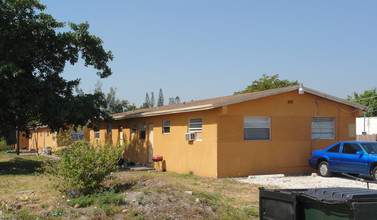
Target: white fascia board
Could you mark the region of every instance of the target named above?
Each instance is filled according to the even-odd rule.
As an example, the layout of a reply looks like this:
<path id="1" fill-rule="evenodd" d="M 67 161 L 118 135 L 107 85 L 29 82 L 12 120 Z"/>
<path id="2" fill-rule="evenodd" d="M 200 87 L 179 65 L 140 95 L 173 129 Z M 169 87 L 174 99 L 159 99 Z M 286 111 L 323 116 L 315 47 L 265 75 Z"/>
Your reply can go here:
<path id="1" fill-rule="evenodd" d="M 206 110 L 214 108 L 212 104 L 207 104 L 209 105 L 203 105 L 199 106 L 191 107 L 176 109 L 167 110 L 152 112 L 139 113 L 127 115 L 128 116 L 113 118 L 116 120 L 126 119 L 131 118 L 148 117 L 155 116 L 170 114 L 180 113 L 189 112 Z"/>
<path id="2" fill-rule="evenodd" d="M 268 91 L 262 92 L 258 94 L 250 94 L 249 96 L 245 96 L 237 99 L 234 99 L 227 101 L 216 103 L 212 106 L 217 107 L 221 107 L 226 105 L 235 104 L 243 102 L 261 98 L 270 96 L 282 93 L 298 90 L 298 86 L 289 86 L 291 87 L 287 87 L 279 89 Z"/>
<path id="3" fill-rule="evenodd" d="M 331 95 L 314 90 L 306 87 L 304 87 L 305 92 L 309 93 L 310 94 L 318 96 L 332 101 L 337 102 L 341 104 L 349 106 L 363 110 L 366 110 L 367 108 L 367 106 L 366 106 L 349 101 L 336 97 Z"/>

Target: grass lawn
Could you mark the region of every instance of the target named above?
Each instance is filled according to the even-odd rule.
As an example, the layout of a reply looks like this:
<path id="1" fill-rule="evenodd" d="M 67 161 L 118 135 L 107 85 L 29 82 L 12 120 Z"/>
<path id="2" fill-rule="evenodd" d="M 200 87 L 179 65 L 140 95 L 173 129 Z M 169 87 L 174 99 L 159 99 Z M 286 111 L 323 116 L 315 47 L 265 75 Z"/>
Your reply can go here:
<path id="1" fill-rule="evenodd" d="M 52 187 L 52 183 L 38 169 L 46 158 L 42 156 L 27 156 L 11 154 L 0 152 L 0 209 L 2 213 L 0 218 L 39 219 L 52 219 L 61 218 L 74 219 L 85 216 L 89 219 L 174 219 L 241 219 L 256 218 L 258 214 L 258 190 L 257 186 L 238 182 L 233 179 L 217 179 L 165 172 L 145 172 L 119 171 L 112 174 L 110 179 L 105 182 L 107 191 L 89 196 L 78 198 L 63 197 Z"/>

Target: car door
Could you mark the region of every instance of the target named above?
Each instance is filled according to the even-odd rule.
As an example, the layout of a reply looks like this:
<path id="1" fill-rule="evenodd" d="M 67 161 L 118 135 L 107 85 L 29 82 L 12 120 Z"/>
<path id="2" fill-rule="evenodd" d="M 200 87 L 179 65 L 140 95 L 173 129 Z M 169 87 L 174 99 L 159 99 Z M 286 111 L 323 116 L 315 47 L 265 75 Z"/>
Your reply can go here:
<path id="1" fill-rule="evenodd" d="M 339 143 L 338 143 L 326 151 L 326 155 L 328 158 L 328 162 L 330 171 L 339 171 L 340 168 L 339 163 L 339 158 L 341 153 L 340 152 L 340 148 L 341 144 Z"/>
<path id="2" fill-rule="evenodd" d="M 364 151 L 360 146 L 359 144 L 355 143 L 343 143 L 342 148 L 342 153 L 339 158 L 339 172 L 356 173 L 367 173 L 368 159 Z M 359 152 L 363 152 L 361 155 L 356 153 Z"/>

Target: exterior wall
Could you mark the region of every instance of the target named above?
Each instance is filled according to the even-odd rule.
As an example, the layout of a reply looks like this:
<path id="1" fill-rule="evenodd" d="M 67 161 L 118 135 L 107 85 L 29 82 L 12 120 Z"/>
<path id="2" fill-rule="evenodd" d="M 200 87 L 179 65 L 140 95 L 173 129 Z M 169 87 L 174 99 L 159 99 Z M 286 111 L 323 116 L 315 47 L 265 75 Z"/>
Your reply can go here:
<path id="1" fill-rule="evenodd" d="M 201 176 L 214 177 L 226 177 L 245 176 L 255 174 L 271 174 L 275 173 L 298 174 L 313 172 L 307 161 L 313 150 L 322 149 L 340 140 L 356 140 L 356 129 L 355 120 L 356 116 L 361 115 L 363 111 L 306 93 L 300 96 L 297 91 L 285 93 L 208 110 L 201 111 L 131 119 L 120 120 L 112 123 L 112 135 L 107 134 L 107 124 L 103 124 L 100 129 L 100 140 L 94 140 L 94 133 L 91 129 L 90 140 L 95 143 L 107 143 L 114 144 L 119 143 L 121 130 L 123 134 L 123 140 L 128 143 L 123 154 L 124 160 L 147 165 L 150 159 L 149 152 L 149 132 L 150 124 L 154 125 L 153 155 L 162 155 L 166 163 L 166 171 L 182 173 L 190 173 Z M 271 139 L 267 141 L 244 141 L 244 116 L 269 116 L 271 123 Z M 311 119 L 316 116 L 323 117 L 334 117 L 334 139 L 326 140 L 311 140 Z M 185 140 L 184 134 L 188 132 L 188 126 L 189 118 L 203 118 L 203 134 L 202 141 L 189 142 Z M 140 140 L 140 126 L 141 122 L 146 122 L 146 140 Z M 163 120 L 170 120 L 170 134 L 162 134 Z M 131 135 L 131 123 L 137 123 L 136 135 Z"/>
<path id="2" fill-rule="evenodd" d="M 25 132 L 20 132 L 19 142 L 19 146 L 20 150 L 29 150 L 29 140 L 26 136 Z M 16 148 L 16 143 L 14 146 L 15 150 Z"/>
<path id="3" fill-rule="evenodd" d="M 114 144 L 119 143 L 120 126 L 123 132 L 123 140 L 129 144 L 123 154 L 124 159 L 135 163 L 148 164 L 150 159 L 149 154 L 149 146 L 150 142 L 149 135 L 149 128 L 153 123 L 153 155 L 162 155 L 166 163 L 166 170 L 172 172 L 184 173 L 212 177 L 217 177 L 217 122 L 216 124 L 218 110 L 212 110 L 195 112 L 143 118 L 121 120 L 112 123 L 112 133 L 111 138 L 107 138 L 106 133 L 107 124 L 102 124 L 100 132 L 100 140 L 94 140 L 94 132 L 92 129 L 90 134 L 92 142 L 97 143 L 102 143 L 106 142 Z M 188 131 L 189 118 L 202 118 L 202 140 L 189 142 L 185 140 L 185 135 Z M 140 140 L 140 123 L 146 122 L 146 136 L 145 140 Z M 162 127 L 164 120 L 170 120 L 170 134 L 163 134 Z M 131 123 L 136 123 L 137 127 L 135 135 L 131 135 Z"/>
<path id="4" fill-rule="evenodd" d="M 51 130 L 47 127 L 38 127 L 38 128 L 30 130 L 31 136 L 28 141 L 29 147 L 28 149 L 31 150 L 33 149 L 38 151 L 40 153 L 44 151 L 44 147 L 50 147 L 53 149 L 59 147 L 60 147 L 58 142 L 57 139 L 57 133 L 59 132 L 51 132 Z M 89 130 L 87 130 L 84 134 L 84 139 L 89 140 Z M 67 130 L 68 134 L 70 134 L 70 130 Z"/>
<path id="5" fill-rule="evenodd" d="M 293 174 L 308 173 L 313 171 L 308 165 L 307 159 L 311 156 L 312 150 L 318 149 L 322 149 L 340 140 L 355 140 L 356 136 L 355 131 L 355 117 L 361 113 L 361 111 L 308 94 L 299 95 L 297 91 L 294 91 L 264 98 L 222 107 L 222 115 L 219 116 L 218 127 L 218 177 L 222 177 L 245 176 L 255 174 L 271 174 L 276 173 Z M 244 141 L 244 133 L 243 120 L 244 116 L 269 116 L 271 123 L 271 139 L 267 141 Z M 314 116 L 327 117 L 334 117 L 335 138 L 330 140 L 311 140 L 311 118 Z M 288 104 L 288 100 L 293 100 L 293 103 Z"/>
<path id="6" fill-rule="evenodd" d="M 31 134 L 31 136 L 29 140 L 29 150 L 35 149 L 36 150 L 39 152 L 43 152 L 44 148 L 45 147 L 49 147 L 56 148 L 57 146 L 56 138 L 54 138 L 53 134 L 48 127 L 44 127 L 46 128 L 38 128 L 30 130 Z"/>

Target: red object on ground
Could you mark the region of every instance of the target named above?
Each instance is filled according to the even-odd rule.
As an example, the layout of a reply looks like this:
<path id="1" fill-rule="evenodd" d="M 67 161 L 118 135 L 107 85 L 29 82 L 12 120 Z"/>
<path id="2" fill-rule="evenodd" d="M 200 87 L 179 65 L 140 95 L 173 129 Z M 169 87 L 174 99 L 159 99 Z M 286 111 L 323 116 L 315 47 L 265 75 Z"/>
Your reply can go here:
<path id="1" fill-rule="evenodd" d="M 163 160 L 163 156 L 159 155 L 154 155 L 156 156 L 152 156 L 152 160 L 155 162 L 158 161 L 162 161 Z"/>

